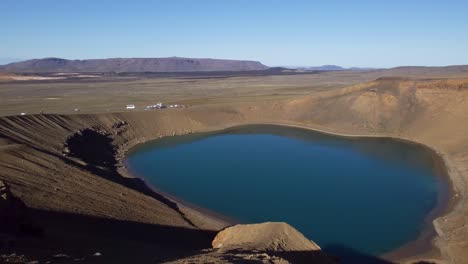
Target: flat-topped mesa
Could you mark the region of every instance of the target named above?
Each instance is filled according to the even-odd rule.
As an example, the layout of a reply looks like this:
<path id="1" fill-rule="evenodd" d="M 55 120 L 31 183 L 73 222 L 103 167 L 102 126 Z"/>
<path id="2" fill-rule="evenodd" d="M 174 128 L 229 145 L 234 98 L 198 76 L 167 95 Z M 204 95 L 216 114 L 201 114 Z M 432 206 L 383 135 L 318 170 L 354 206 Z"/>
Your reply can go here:
<path id="1" fill-rule="evenodd" d="M 100 59 L 78 60 L 71 60 L 56 58 L 35 59 L 8 64 L 0 67 L 0 71 L 9 72 L 23 72 L 42 73 L 61 72 L 65 73 L 94 72 L 190 72 L 251 71 L 265 70 L 270 68 L 257 61 L 241 60 L 206 59 L 170 57 L 168 58 L 118 58 Z"/>

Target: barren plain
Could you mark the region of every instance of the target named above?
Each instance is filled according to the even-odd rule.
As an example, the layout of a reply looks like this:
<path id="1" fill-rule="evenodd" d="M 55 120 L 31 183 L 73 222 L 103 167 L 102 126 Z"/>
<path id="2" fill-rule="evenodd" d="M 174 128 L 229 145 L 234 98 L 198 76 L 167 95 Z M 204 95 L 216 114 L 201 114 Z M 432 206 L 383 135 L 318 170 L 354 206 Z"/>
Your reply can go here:
<path id="1" fill-rule="evenodd" d="M 222 74 L 202 75 L 124 75 L 74 79 L 14 81 L 10 79 L 0 82 L 0 178 L 8 187 L 9 191 L 22 205 L 19 213 L 28 235 L 6 234 L 4 251 L 17 254 L 28 260 L 52 261 L 63 260 L 58 254 L 89 263 L 129 263 L 187 262 L 199 263 L 214 261 L 223 263 L 238 262 L 277 263 L 294 262 L 306 258 L 306 262 L 324 263 L 323 256 L 307 256 L 292 249 L 286 254 L 223 251 L 211 248 L 211 242 L 218 231 L 230 224 L 222 220 L 174 201 L 147 187 L 144 182 L 128 173 L 122 162 L 126 151 L 137 144 L 161 137 L 220 129 L 245 124 L 273 124 L 297 126 L 348 136 L 394 137 L 429 146 L 443 159 L 453 190 L 450 208 L 433 223 L 437 233 L 432 250 L 407 254 L 403 257 L 380 258 L 361 256 L 363 261 L 374 263 L 465 263 L 468 258 L 468 214 L 466 186 L 468 179 L 468 136 L 465 125 L 468 121 L 468 66 L 454 66 L 442 68 L 406 67 L 384 70 L 271 74 L 226 76 Z M 182 104 L 184 108 L 144 110 L 144 106 L 156 103 Z M 126 104 L 136 104 L 136 110 L 125 110 Z M 98 157 L 89 159 L 91 152 Z M 20 234 L 25 228 L 18 227 Z"/>

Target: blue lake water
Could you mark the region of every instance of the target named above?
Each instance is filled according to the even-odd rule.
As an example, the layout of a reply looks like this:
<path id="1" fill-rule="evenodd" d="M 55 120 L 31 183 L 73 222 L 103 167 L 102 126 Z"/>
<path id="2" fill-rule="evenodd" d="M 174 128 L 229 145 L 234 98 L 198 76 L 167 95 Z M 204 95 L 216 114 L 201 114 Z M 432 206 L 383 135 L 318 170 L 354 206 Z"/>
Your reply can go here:
<path id="1" fill-rule="evenodd" d="M 292 225 L 323 248 L 345 247 L 365 254 L 379 255 L 395 249 L 416 238 L 427 225 L 428 215 L 439 203 L 441 193 L 446 192 L 447 185 L 443 177 L 437 177 L 432 153 L 420 146 L 390 139 L 363 138 L 355 139 L 327 135 L 303 129 L 277 126 L 262 125 L 232 128 L 223 131 L 165 138 L 141 145 L 130 152 L 125 162 L 131 171 L 143 177 L 150 184 L 165 192 L 188 202 L 215 211 L 243 223 L 271 221 L 283 221 Z"/>

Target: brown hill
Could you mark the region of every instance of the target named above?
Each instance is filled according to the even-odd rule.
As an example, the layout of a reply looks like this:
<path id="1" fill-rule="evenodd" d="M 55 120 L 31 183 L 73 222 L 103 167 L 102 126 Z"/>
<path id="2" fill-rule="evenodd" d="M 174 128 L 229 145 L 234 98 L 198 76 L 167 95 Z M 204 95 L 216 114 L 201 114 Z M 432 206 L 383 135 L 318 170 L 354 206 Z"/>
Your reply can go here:
<path id="1" fill-rule="evenodd" d="M 236 225 L 225 229 L 218 233 L 212 243 L 213 247 L 222 249 L 226 251 L 236 249 L 267 251 L 281 251 L 285 252 L 290 251 L 319 251 L 320 247 L 305 237 L 298 231 L 286 223 L 276 222 L 266 222 L 268 223 L 241 225 Z"/>
<path id="2" fill-rule="evenodd" d="M 226 224 L 148 189 L 141 181 L 132 177 L 124 168 L 121 160 L 126 151 L 134 145 L 164 136 L 220 129 L 237 125 L 257 123 L 269 123 L 298 126 L 350 135 L 395 137 L 423 144 L 433 149 L 444 161 L 457 194 L 451 198 L 452 210 L 434 222 L 437 235 L 434 242 L 440 252 L 433 251 L 423 257 L 439 258 L 446 263 L 465 263 L 468 256 L 468 211 L 466 189 L 468 181 L 468 135 L 464 126 L 468 121 L 468 79 L 427 79 L 381 78 L 373 81 L 336 90 L 318 92 L 292 99 L 268 100 L 250 102 L 218 104 L 160 111 L 72 115 L 35 115 L 0 117 L 0 179 L 10 186 L 11 193 L 23 201 L 27 207 L 40 211 L 38 215 L 44 217 L 45 212 L 59 212 L 66 216 L 47 213 L 46 230 L 55 234 L 56 244 L 48 244 L 46 248 L 74 250 L 88 253 L 97 248 L 112 252 L 111 257 L 126 258 L 130 256 L 152 257 L 156 254 L 165 256 L 164 261 L 183 259 L 190 252 L 209 247 L 216 230 L 222 229 Z M 89 160 L 89 152 L 106 160 Z M 91 149 L 81 148 L 86 145 L 78 142 L 93 142 Z M 126 248 L 126 252 L 115 251 L 115 247 Z M 188 245 L 182 241 L 191 241 L 196 245 Z M 101 164 L 113 164 L 107 167 Z"/>
<path id="3" fill-rule="evenodd" d="M 0 71 L 11 72 L 34 72 L 39 73 L 62 72 L 66 73 L 73 72 L 195 72 L 218 71 L 246 71 L 265 70 L 269 68 L 257 61 L 210 59 L 197 59 L 187 58 L 171 57 L 169 58 L 120 58 L 100 59 L 78 60 L 70 60 L 58 58 L 52 58 L 36 59 L 19 62 L 11 63 L 0 67 Z"/>
<path id="4" fill-rule="evenodd" d="M 380 76 L 397 77 L 404 77 L 435 78 L 445 78 L 455 76 L 468 76 L 468 65 L 452 65 L 450 66 L 433 67 L 419 66 L 404 66 L 387 69 L 375 70 L 375 73 L 382 75 Z"/>

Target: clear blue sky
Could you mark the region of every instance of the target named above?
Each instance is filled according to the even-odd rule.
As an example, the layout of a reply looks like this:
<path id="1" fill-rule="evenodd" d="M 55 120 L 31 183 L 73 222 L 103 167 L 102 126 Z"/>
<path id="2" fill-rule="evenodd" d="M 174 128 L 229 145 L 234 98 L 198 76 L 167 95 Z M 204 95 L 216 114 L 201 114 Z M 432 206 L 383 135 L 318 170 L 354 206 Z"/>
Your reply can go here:
<path id="1" fill-rule="evenodd" d="M 259 60 L 268 65 L 311 65 L 334 64 L 345 66 L 389 67 L 403 65 L 441 65 L 468 64 L 468 1 L 392 0 L 355 1 L 349 0 L 296 1 L 292 0 L 229 0 L 105 1 L 89 0 L 66 1 L 62 0 L 0 0 L 0 59 L 58 57 L 73 59 L 120 57 L 200 57 Z"/>

